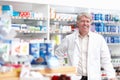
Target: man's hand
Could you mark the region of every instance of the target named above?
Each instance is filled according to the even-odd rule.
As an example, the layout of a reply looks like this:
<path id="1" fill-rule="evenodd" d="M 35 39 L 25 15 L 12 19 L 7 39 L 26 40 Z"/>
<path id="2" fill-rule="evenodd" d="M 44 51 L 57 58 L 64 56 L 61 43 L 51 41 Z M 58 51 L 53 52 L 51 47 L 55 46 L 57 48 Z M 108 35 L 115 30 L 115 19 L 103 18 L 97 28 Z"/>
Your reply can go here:
<path id="1" fill-rule="evenodd" d="M 44 60 L 41 56 L 40 58 L 36 59 L 36 62 L 40 63 L 45 61 Z"/>

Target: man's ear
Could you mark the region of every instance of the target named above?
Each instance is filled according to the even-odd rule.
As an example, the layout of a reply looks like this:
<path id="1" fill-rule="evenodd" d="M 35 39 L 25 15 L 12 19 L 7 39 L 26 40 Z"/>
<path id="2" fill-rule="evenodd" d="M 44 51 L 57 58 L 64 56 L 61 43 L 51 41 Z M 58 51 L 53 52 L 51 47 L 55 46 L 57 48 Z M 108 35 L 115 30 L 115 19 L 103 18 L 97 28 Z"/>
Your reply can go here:
<path id="1" fill-rule="evenodd" d="M 76 26 L 78 26 L 78 21 L 76 21 Z"/>

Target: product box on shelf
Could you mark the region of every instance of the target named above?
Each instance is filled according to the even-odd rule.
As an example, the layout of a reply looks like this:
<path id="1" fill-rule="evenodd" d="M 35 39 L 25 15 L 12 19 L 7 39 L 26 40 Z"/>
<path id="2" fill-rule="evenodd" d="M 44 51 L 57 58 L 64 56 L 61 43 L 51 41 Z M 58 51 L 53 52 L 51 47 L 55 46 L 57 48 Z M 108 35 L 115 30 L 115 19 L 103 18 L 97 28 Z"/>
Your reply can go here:
<path id="1" fill-rule="evenodd" d="M 2 5 L 2 14 L 7 14 L 12 16 L 13 14 L 13 9 L 12 5 Z"/>
<path id="2" fill-rule="evenodd" d="M 37 65 L 38 64 L 47 65 L 47 61 L 48 57 L 52 55 L 52 49 L 53 51 L 52 43 L 33 43 L 35 42 L 29 44 L 29 54 L 33 56 L 34 58 L 31 63 L 31 64 L 35 65 L 33 64 Z"/>

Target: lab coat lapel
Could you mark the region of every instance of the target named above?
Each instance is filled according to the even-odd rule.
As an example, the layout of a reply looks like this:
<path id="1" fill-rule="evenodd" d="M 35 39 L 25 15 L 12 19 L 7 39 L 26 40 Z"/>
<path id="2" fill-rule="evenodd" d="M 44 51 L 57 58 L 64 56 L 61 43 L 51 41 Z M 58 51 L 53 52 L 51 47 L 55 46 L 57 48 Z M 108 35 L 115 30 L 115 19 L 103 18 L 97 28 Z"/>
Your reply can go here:
<path id="1" fill-rule="evenodd" d="M 87 63 L 87 70 L 88 76 L 88 80 L 91 80 L 91 77 L 89 76 L 93 75 L 91 73 L 91 66 L 90 68 L 91 64 L 91 60 L 92 61 L 91 57 L 92 53 L 91 50 L 92 52 L 91 48 L 92 50 L 92 43 L 93 45 L 92 39 L 92 35 L 89 35 L 88 50 Z"/>
<path id="2" fill-rule="evenodd" d="M 76 37 L 75 40 L 75 44 L 79 49 L 80 51 L 80 46 L 79 37 Z"/>
<path id="3" fill-rule="evenodd" d="M 94 37 L 92 34 L 92 33 L 91 31 L 89 37 L 88 50 L 87 63 L 87 68 L 88 76 L 88 80 L 91 80 L 93 75 L 94 75 L 95 71 L 94 73 L 93 70 L 91 69 L 93 69 L 91 65 L 91 61 L 92 63 L 94 61 L 92 56 L 95 56 L 93 55 L 94 51 L 93 53 L 93 49 L 92 45 L 94 44 L 94 39 L 93 41 Z M 97 79 L 96 78 L 96 80 L 97 80 Z"/>
<path id="4" fill-rule="evenodd" d="M 76 42 L 73 43 L 74 47 L 74 50 L 72 52 L 75 54 L 71 55 L 71 57 L 73 61 L 71 61 L 72 65 L 77 66 L 78 66 L 79 56 L 80 50 L 79 41 L 79 37 L 75 37 L 74 40 Z M 75 34 L 74 36 L 76 36 Z"/>

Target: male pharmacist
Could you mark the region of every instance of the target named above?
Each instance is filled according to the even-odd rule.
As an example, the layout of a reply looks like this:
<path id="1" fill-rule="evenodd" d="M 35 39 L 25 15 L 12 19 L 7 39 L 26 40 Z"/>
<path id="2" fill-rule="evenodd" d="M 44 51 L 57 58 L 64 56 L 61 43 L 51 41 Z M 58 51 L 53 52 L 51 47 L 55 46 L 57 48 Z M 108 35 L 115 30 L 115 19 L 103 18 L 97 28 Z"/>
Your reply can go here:
<path id="1" fill-rule="evenodd" d="M 92 17 L 91 14 L 84 12 L 77 16 L 77 21 L 76 23 L 78 27 L 78 30 L 69 35 L 68 35 L 64 38 L 62 42 L 58 47 L 55 52 L 55 54 L 58 58 L 61 61 L 59 62 L 63 61 L 63 58 L 66 53 L 67 53 L 68 59 L 68 64 L 77 68 L 77 74 L 82 77 L 78 80 L 101 80 L 101 67 L 104 68 L 105 71 L 107 75 L 108 79 L 109 80 L 116 80 L 115 73 L 113 66 L 112 66 L 110 53 L 106 42 L 102 36 L 96 33 L 90 31 L 92 21 Z"/>

